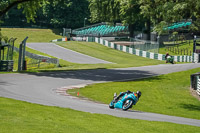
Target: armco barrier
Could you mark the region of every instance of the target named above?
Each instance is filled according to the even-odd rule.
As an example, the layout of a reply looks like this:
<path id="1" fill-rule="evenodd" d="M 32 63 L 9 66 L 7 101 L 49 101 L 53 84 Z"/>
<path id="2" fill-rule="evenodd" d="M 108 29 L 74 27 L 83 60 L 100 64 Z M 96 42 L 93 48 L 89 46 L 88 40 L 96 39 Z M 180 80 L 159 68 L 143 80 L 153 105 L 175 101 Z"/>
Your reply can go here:
<path id="1" fill-rule="evenodd" d="M 199 96 L 200 96 L 200 72 L 198 73 L 193 74 L 190 76 L 191 82 L 191 88 L 196 91 Z"/>
<path id="2" fill-rule="evenodd" d="M 53 42 L 57 42 L 62 41 L 66 41 L 65 38 L 60 38 L 62 39 L 57 39 L 51 41 Z"/>
<path id="3" fill-rule="evenodd" d="M 95 37 L 95 42 L 111 48 L 125 52 L 132 54 L 134 54 L 138 56 L 141 56 L 146 58 L 155 59 L 163 61 L 165 60 L 165 56 L 164 54 L 160 54 L 144 51 L 132 48 L 129 47 L 116 44 L 115 44 L 112 42 L 106 41 L 108 40 L 102 40 L 104 39 Z M 172 56 L 174 57 L 174 61 L 177 62 L 194 62 L 194 54 L 193 56 L 189 56 L 183 55 L 185 56 Z"/>
<path id="4" fill-rule="evenodd" d="M 155 59 L 163 61 L 165 60 L 165 55 L 161 54 L 154 53 L 140 50 L 132 48 L 125 46 L 119 45 L 112 42 L 110 42 L 101 38 L 93 37 L 86 37 L 86 41 L 89 42 L 95 42 L 111 48 L 122 51 L 132 54 L 139 56 L 145 57 L 146 58 Z M 187 55 L 181 56 L 172 56 L 174 57 L 174 61 L 177 62 L 199 62 L 197 61 L 198 59 L 198 55 L 194 53 L 192 56 L 185 56 Z M 52 42 L 63 41 L 65 41 L 65 38 L 60 39 L 52 40 Z"/>

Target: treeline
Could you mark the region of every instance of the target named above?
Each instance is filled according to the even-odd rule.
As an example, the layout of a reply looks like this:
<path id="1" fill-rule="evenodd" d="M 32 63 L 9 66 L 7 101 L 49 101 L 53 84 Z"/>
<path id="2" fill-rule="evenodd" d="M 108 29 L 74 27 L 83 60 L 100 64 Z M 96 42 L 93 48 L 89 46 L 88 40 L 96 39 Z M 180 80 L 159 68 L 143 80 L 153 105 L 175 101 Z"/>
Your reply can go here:
<path id="1" fill-rule="evenodd" d="M 107 22 L 114 24 L 119 22 L 125 25 L 129 25 L 130 37 L 134 36 L 134 31 L 139 29 L 148 34 L 148 40 L 150 37 L 150 31 L 156 31 L 159 35 L 169 31 L 164 29 L 164 28 L 176 22 L 179 22 L 183 20 L 192 20 L 192 24 L 190 27 L 189 31 L 196 32 L 198 33 L 200 30 L 200 0 L 33 0 L 2 0 L 0 6 L 0 17 L 4 22 L 1 26 L 14 26 L 25 27 L 34 25 L 42 27 L 53 28 L 76 28 L 83 27 L 85 18 L 87 18 L 86 25 L 90 23 Z M 8 8 L 13 5 L 14 2 L 17 7 L 12 8 Z M 18 5 L 17 2 L 22 2 Z M 31 23 L 26 24 L 27 21 Z M 23 11 L 24 17 L 22 14 Z M 16 8 L 20 8 L 19 10 Z"/>
<path id="2" fill-rule="evenodd" d="M 1 26 L 12 27 L 31 27 L 50 28 L 76 28 L 83 27 L 85 18 L 89 18 L 90 14 L 90 12 L 88 8 L 89 4 L 90 3 L 86 0 L 56 0 L 58 1 L 52 0 L 47 0 L 38 10 L 34 22 L 30 21 L 31 22 L 27 23 L 27 19 L 23 13 L 24 9 L 18 9 L 17 5 L 8 12 L 2 17 L 3 24 L 2 22 Z M 86 24 L 90 24 L 88 20 L 86 20 Z"/>

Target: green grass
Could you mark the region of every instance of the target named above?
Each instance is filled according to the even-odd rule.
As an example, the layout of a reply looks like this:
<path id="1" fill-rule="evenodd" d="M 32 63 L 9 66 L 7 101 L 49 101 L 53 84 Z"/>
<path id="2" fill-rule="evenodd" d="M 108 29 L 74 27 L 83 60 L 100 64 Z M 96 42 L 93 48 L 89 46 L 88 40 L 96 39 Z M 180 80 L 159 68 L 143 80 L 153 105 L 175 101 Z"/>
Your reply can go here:
<path id="1" fill-rule="evenodd" d="M 27 28 L 1 28 L 1 31 L 4 36 L 8 36 L 8 38 L 14 37 L 12 38 L 17 38 L 16 43 L 16 45 L 19 45 L 24 39 L 25 38 L 28 36 L 29 37 L 27 41 L 28 42 L 50 42 L 52 40 L 61 38 L 63 36 L 57 35 L 54 33 L 53 34 L 53 30 L 49 29 L 43 29 Z"/>
<path id="2" fill-rule="evenodd" d="M 17 38 L 16 42 L 15 40 L 15 47 L 19 47 L 19 45 L 24 39 L 24 38 L 28 36 L 27 42 L 50 42 L 52 40 L 57 39 L 63 37 L 59 35 L 55 35 L 57 34 L 53 33 L 53 30 L 49 29 L 44 29 L 26 28 L 1 28 L 1 33 L 2 31 L 3 36 L 7 36 L 9 38 L 14 37 L 12 38 Z M 52 57 L 52 58 L 54 57 L 47 54 L 31 49 L 27 47 L 26 46 L 26 51 L 30 51 L 29 52 L 45 56 Z M 16 52 L 15 51 L 14 58 L 14 70 L 17 70 L 18 64 L 18 58 L 19 54 Z M 51 63 L 49 67 L 49 65 L 46 64 L 44 65 L 48 67 L 40 67 L 40 69 L 42 68 L 46 69 L 54 67 Z M 28 64 L 32 62 L 32 59 L 28 57 L 26 57 L 27 62 Z M 31 69 L 32 72 L 32 69 L 37 69 L 35 70 L 39 69 L 34 67 L 29 69 Z"/>
<path id="3" fill-rule="evenodd" d="M 66 43 L 65 42 L 59 43 L 58 44 L 60 45 L 79 52 L 98 58 L 112 62 L 114 63 L 112 64 L 80 64 L 68 62 L 60 59 L 60 66 L 62 67 L 54 68 L 37 68 L 29 71 L 45 71 L 64 70 L 69 70 L 90 69 L 94 69 L 105 68 L 103 69 L 112 68 L 133 67 L 139 66 L 150 65 L 155 65 L 164 63 L 166 62 L 162 61 L 154 60 L 136 56 L 137 55 L 132 55 L 127 53 L 111 49 L 95 43 L 80 42 L 70 41 Z M 39 29 L 19 28 L 2 28 L 2 34 L 11 38 L 11 37 L 18 38 L 15 43 L 15 47 L 16 45 L 18 47 L 22 40 L 27 36 L 29 37 L 27 41 L 28 42 L 50 42 L 51 40 L 61 38 L 61 36 L 56 35 L 49 29 Z M 29 48 L 27 46 L 26 50 L 32 53 L 38 54 L 50 57 L 53 57 L 51 56 L 46 54 Z M 27 58 L 28 62 L 30 59 Z M 16 59 L 18 58 L 16 54 Z"/>
<path id="4" fill-rule="evenodd" d="M 61 46 L 78 52 L 94 57 L 108 61 L 113 63 L 115 64 L 104 64 L 105 68 L 116 68 L 129 67 L 133 67 L 149 65 L 155 65 L 165 63 L 164 61 L 155 60 L 141 57 L 131 54 L 127 53 L 112 49 L 96 43 L 92 42 L 84 42 L 71 41 L 67 42 L 62 42 L 56 43 Z"/>
<path id="5" fill-rule="evenodd" d="M 164 114 L 191 118 L 200 119 L 200 101 L 199 101 L 191 95 L 189 90 L 190 86 L 190 75 L 200 71 L 200 68 L 191 70 L 164 75 L 163 75 L 150 78 L 133 81 L 125 82 L 115 82 L 95 84 L 87 86 L 84 88 L 72 90 L 67 90 L 71 94 L 75 94 L 79 90 L 80 96 L 87 97 L 92 100 L 97 101 L 108 104 L 112 99 L 114 91 L 118 93 L 123 92 L 128 90 L 135 91 L 139 90 L 143 93 L 137 105 L 133 107 L 134 110 L 138 110 L 147 112 L 151 112 Z"/>
<path id="6" fill-rule="evenodd" d="M 1 133 L 59 133 L 103 133 L 112 133 L 117 132 L 121 133 L 123 132 L 130 133 L 134 132 L 153 133 L 180 133 L 191 132 L 196 133 L 200 131 L 200 127 L 176 124 L 164 122 L 158 122 L 139 120 L 120 118 L 107 115 L 95 114 L 82 112 L 64 108 L 45 106 L 9 99 L 0 97 L 0 120 L 1 118 L 0 125 Z"/>
<path id="7" fill-rule="evenodd" d="M 171 45 L 170 44 L 171 47 L 175 47 L 176 49 L 179 48 L 179 51 L 182 49 L 183 50 L 184 49 L 188 49 L 188 55 L 189 54 L 191 50 L 192 53 L 193 49 L 193 40 L 187 40 L 186 42 L 179 44 L 173 45 L 175 46 Z M 159 53 L 162 54 L 166 54 L 167 52 L 171 55 L 176 55 L 181 55 L 181 53 L 180 51 L 179 54 L 178 53 L 178 51 L 176 51 L 176 53 L 167 49 L 166 47 L 167 47 L 170 45 L 165 45 L 164 43 L 164 46 L 160 48 L 159 49 Z M 182 56 L 184 52 L 182 51 Z M 186 55 L 187 53 L 187 52 L 185 53 Z M 172 41 L 171 43 L 173 43 Z"/>

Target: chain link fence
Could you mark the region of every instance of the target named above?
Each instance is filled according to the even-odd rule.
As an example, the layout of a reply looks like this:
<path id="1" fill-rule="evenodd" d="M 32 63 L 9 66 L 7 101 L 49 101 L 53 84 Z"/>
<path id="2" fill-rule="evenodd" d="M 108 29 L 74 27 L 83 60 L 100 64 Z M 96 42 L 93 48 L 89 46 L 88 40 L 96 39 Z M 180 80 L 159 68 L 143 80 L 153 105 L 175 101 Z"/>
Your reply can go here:
<path id="1" fill-rule="evenodd" d="M 130 46 L 130 48 L 132 48 L 140 50 L 149 52 L 158 53 L 159 51 L 159 43 L 154 41 L 141 40 L 139 39 L 134 38 L 130 38 L 130 40 L 132 43 Z"/>
<path id="2" fill-rule="evenodd" d="M 50 68 L 54 67 L 59 66 L 59 59 L 55 58 L 51 58 L 46 56 L 39 55 L 26 51 L 25 53 L 26 57 L 30 57 L 28 58 L 26 58 L 26 68 L 28 69 L 43 68 Z M 19 49 L 15 47 L 14 48 L 15 51 L 19 52 Z"/>

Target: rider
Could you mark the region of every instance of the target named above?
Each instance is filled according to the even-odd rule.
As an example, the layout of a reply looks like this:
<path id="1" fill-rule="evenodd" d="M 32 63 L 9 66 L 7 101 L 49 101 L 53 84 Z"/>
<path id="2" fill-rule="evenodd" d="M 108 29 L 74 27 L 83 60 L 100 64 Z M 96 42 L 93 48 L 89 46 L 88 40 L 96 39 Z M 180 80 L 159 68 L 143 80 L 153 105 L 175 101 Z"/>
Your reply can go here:
<path id="1" fill-rule="evenodd" d="M 126 94 L 134 93 L 135 95 L 138 99 L 138 101 L 141 95 L 141 93 L 142 92 L 138 91 L 135 93 L 128 90 L 125 92 L 123 92 L 118 95 L 118 96 L 114 96 L 114 102 L 117 102 L 118 101 L 120 97 L 124 96 Z M 116 95 L 116 93 L 114 94 Z"/>
<path id="2" fill-rule="evenodd" d="M 167 57 L 168 58 L 170 56 L 168 52 L 167 52 L 165 56 L 166 63 L 168 63 Z"/>

